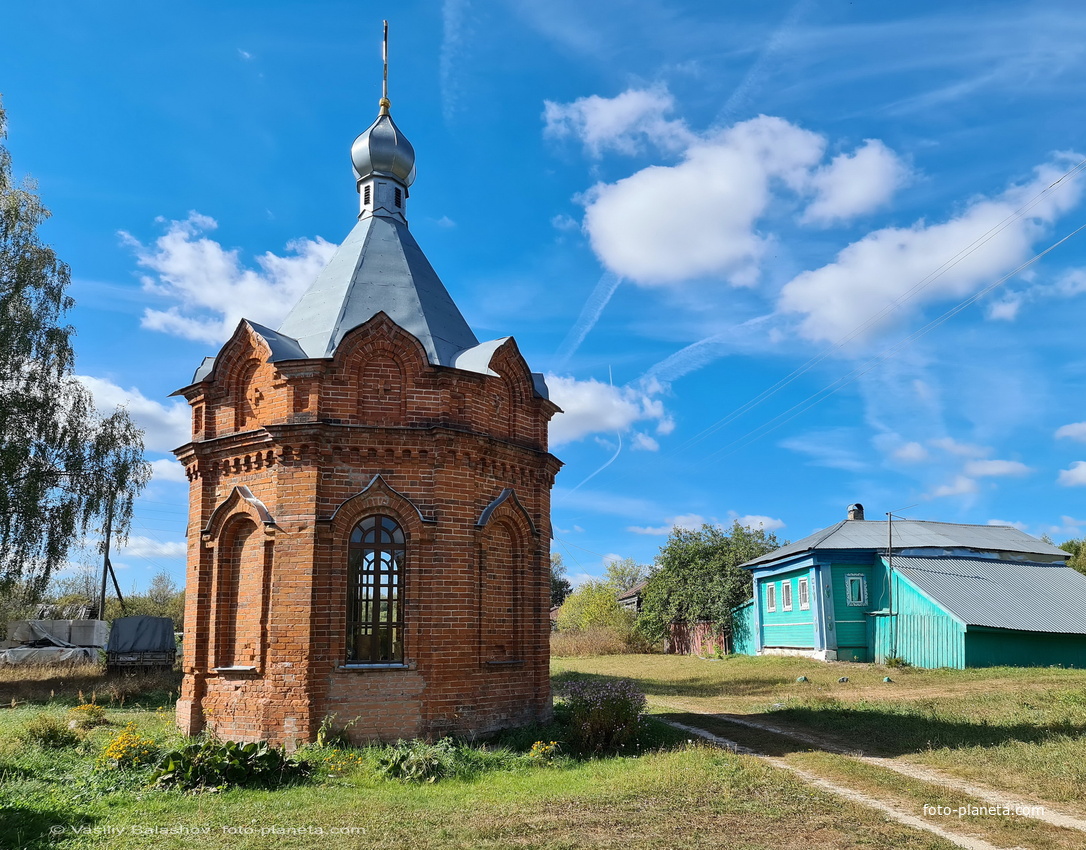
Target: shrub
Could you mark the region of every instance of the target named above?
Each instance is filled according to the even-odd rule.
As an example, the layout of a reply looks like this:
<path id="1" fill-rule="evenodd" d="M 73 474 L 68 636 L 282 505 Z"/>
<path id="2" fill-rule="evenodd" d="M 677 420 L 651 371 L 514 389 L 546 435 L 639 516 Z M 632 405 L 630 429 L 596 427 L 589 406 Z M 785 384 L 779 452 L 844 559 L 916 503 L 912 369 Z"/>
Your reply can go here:
<path id="1" fill-rule="evenodd" d="M 581 752 L 594 754 L 618 751 L 633 743 L 637 737 L 646 700 L 644 694 L 629 680 L 602 681 L 597 680 L 574 681 L 564 687 L 564 699 L 569 711 L 571 741 Z"/>
<path id="2" fill-rule="evenodd" d="M 614 588 L 606 582 L 591 581 L 583 584 L 565 600 L 557 615 L 557 624 L 559 631 L 586 631 L 592 629 L 608 629 L 622 635 L 629 634 L 633 628 L 635 615 L 620 606 Z"/>
<path id="3" fill-rule="evenodd" d="M 141 767 L 153 763 L 158 756 L 158 745 L 153 739 L 144 737 L 137 732 L 134 723 L 129 723 L 126 727 L 113 737 L 98 758 L 98 767 L 120 769 Z"/>
<path id="4" fill-rule="evenodd" d="M 445 738 L 433 744 L 421 740 L 399 741 L 388 749 L 378 760 L 378 774 L 389 778 L 418 782 L 433 782 L 456 774 L 458 770 L 456 749 L 451 739 Z"/>
<path id="5" fill-rule="evenodd" d="M 187 745 L 164 755 L 151 778 L 160 786 L 187 789 L 211 787 L 218 788 L 236 785 L 253 785 L 274 786 L 310 776 L 311 766 L 305 761 L 292 758 L 279 749 L 270 746 L 265 742 L 243 743 L 210 739 L 205 741 Z"/>
<path id="6" fill-rule="evenodd" d="M 53 715 L 44 713 L 36 716 L 28 724 L 22 736 L 25 743 L 36 744 L 44 748 L 57 749 L 77 745 L 82 738 L 65 723 Z"/>
<path id="7" fill-rule="evenodd" d="M 552 633 L 550 641 L 551 654 L 558 657 L 589 656 L 622 654 L 630 651 L 626 635 L 608 628 L 594 628 L 584 631 L 561 631 Z"/>
<path id="8" fill-rule="evenodd" d="M 74 723 L 77 728 L 90 728 L 107 723 L 104 708 L 92 702 L 93 703 L 83 703 L 69 710 L 69 720 Z"/>

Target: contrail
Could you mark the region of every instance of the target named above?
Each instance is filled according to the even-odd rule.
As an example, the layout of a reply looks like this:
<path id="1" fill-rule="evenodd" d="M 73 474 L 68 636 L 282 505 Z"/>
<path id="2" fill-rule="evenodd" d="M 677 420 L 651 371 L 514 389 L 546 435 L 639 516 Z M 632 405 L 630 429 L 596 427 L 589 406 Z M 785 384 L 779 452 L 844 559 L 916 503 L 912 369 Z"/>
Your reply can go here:
<path id="1" fill-rule="evenodd" d="M 562 369 L 580 346 L 599 319 L 622 279 L 607 271 L 602 275 L 594 289 L 586 301 L 576 321 L 559 347 L 557 353 L 558 360 L 554 369 Z"/>

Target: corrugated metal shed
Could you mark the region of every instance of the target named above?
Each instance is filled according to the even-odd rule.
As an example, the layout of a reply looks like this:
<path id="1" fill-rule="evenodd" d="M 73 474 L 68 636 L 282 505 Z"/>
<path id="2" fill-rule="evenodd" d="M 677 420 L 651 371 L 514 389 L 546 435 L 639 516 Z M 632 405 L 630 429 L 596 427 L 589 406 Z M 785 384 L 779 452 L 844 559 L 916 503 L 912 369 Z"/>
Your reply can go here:
<path id="1" fill-rule="evenodd" d="M 978 558 L 931 558 L 894 555 L 893 568 L 965 624 L 1026 631 L 1086 634 L 1086 576 L 1061 564 L 1028 563 Z"/>
<path id="2" fill-rule="evenodd" d="M 1068 553 L 1010 526 L 970 525 L 913 520 L 894 520 L 893 525 L 893 547 L 895 551 L 914 548 L 965 549 L 981 551 L 1041 555 L 1045 561 L 1050 558 L 1067 559 Z M 744 564 L 746 568 L 815 550 L 861 550 L 886 551 L 888 535 L 887 521 L 844 520 L 835 525 Z"/>

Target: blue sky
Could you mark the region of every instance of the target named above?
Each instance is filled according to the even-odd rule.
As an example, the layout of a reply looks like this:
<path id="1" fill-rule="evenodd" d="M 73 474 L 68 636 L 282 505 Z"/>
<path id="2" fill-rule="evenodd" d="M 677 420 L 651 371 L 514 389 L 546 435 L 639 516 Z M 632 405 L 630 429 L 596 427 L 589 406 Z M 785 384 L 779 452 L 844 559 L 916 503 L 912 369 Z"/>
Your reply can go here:
<path id="1" fill-rule="evenodd" d="M 78 368 L 104 407 L 125 400 L 144 428 L 157 476 L 139 507 L 130 547 L 117 555 L 123 586 L 143 586 L 160 567 L 182 579 L 186 488 L 168 450 L 187 440 L 188 407 L 170 396 L 245 316 L 274 327 L 353 224 L 358 207 L 348 158 L 351 141 L 375 118 L 380 90 L 380 19 L 389 18 L 391 111 L 419 156 L 409 213 L 412 230 L 480 339 L 511 334 L 567 412 L 552 424 L 552 449 L 565 463 L 554 492 L 555 545 L 576 578 L 601 574 L 609 556 L 651 561 L 672 526 L 740 519 L 794 540 L 844 517 L 847 504 L 952 522 L 1006 522 L 1060 540 L 1086 533 L 1086 359 L 1082 358 L 1086 271 L 1084 200 L 1086 23 L 1075 2 L 911 3 L 490 0 L 150 4 L 102 1 L 8 5 L 0 15 L 0 79 L 16 173 L 32 175 L 54 216 L 41 233 L 72 267 Z"/>

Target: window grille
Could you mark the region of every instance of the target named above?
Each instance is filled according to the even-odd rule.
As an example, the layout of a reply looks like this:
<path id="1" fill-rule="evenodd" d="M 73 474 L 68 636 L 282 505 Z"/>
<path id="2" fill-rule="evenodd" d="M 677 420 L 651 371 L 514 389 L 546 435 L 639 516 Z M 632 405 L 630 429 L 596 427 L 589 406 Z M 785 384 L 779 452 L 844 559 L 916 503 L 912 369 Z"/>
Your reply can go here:
<path id="1" fill-rule="evenodd" d="M 371 185 L 366 185 L 363 190 L 363 203 L 365 206 L 369 206 L 371 202 Z"/>
<path id="2" fill-rule="evenodd" d="M 365 518 L 353 529 L 348 547 L 347 662 L 355 664 L 397 664 L 403 662 L 403 615 L 402 611 L 403 565 L 407 553 L 403 529 L 391 517 L 378 515 Z"/>
<path id="3" fill-rule="evenodd" d="M 402 207 L 402 191 L 398 188 L 394 188 L 394 194 L 395 204 L 397 208 Z"/>

